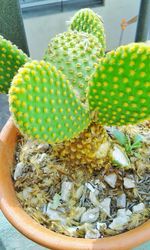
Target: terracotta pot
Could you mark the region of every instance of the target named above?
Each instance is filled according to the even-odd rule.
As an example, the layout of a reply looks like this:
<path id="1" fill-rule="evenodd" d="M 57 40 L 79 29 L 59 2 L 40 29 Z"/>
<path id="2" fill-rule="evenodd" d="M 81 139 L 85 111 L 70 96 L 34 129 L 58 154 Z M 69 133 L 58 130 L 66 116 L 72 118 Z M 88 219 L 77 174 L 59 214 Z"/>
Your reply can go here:
<path id="1" fill-rule="evenodd" d="M 150 220 L 145 223 L 137 228 L 128 232 L 115 236 L 102 239 L 81 239 L 64 236 L 60 234 L 51 231 L 45 228 L 33 220 L 21 207 L 16 197 L 13 185 L 11 178 L 11 172 L 10 170 L 13 163 L 13 158 L 18 132 L 12 121 L 10 119 L 5 126 L 2 131 L 0 135 L 0 206 L 3 213 L 13 226 L 27 237 L 32 240 L 48 248 L 54 249 L 69 250 L 114 250 L 131 249 L 144 242 L 150 240 Z"/>

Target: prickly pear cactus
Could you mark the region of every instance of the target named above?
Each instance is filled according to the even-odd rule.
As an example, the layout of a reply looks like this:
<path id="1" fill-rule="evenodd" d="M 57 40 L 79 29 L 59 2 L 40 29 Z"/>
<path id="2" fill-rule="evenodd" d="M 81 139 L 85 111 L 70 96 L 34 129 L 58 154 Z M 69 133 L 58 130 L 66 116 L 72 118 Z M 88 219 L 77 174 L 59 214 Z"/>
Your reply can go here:
<path id="1" fill-rule="evenodd" d="M 8 93 L 9 88 L 12 80 L 15 75 L 20 67 L 26 63 L 29 59 L 23 52 L 24 51 L 20 50 L 14 45 L 9 41 L 8 41 L 1 36 L 0 37 L 0 93 Z"/>
<path id="2" fill-rule="evenodd" d="M 85 33 L 81 32 L 81 33 L 77 32 L 69 31 L 71 32 L 66 32 L 58 35 L 53 39 L 49 45 L 44 57 L 44 60 L 48 61 L 54 65 L 66 75 L 67 79 L 69 80 L 75 91 L 76 95 L 80 97 L 80 100 L 84 101 L 85 99 L 86 91 L 90 77 L 95 70 L 95 66 L 99 61 L 99 60 L 103 55 L 103 50 L 98 40 L 95 36 Z"/>
<path id="3" fill-rule="evenodd" d="M 89 84 L 90 85 L 88 94 L 90 109 L 98 111 L 98 118 L 100 123 L 107 125 L 118 125 L 133 124 L 137 123 L 142 120 L 147 119 L 150 117 L 149 105 L 150 101 L 150 77 L 149 73 L 150 65 L 150 46 L 143 43 L 135 43 L 123 46 L 107 54 L 105 58 L 102 59 L 98 66 L 96 71 L 92 77 Z"/>
<path id="4" fill-rule="evenodd" d="M 111 143 L 109 139 L 108 135 L 104 128 L 99 124 L 97 124 L 93 122 L 89 127 L 76 138 L 72 139 L 71 141 L 65 142 L 60 143 L 53 146 L 54 155 L 60 159 L 64 162 L 69 166 L 74 167 L 81 166 L 89 168 L 92 170 L 95 169 L 99 169 L 103 167 L 108 168 L 110 167 L 110 162 L 109 155 L 111 147 Z"/>
<path id="5" fill-rule="evenodd" d="M 49 63 L 42 61 L 41 62 L 33 61 L 33 62 L 25 64 L 25 66 L 19 70 L 18 74 L 14 77 L 9 93 L 10 111 L 12 112 L 15 123 L 21 132 L 31 138 L 35 138 L 41 141 L 45 141 L 52 144 L 58 142 L 68 140 L 75 137 L 86 128 L 87 128 L 90 122 L 89 117 L 89 112 L 78 99 L 75 95 L 70 86 L 69 82 L 62 73 Z"/>
<path id="6" fill-rule="evenodd" d="M 85 32 L 93 35 L 97 37 L 103 49 L 103 54 L 105 51 L 106 45 L 104 27 L 102 18 L 93 11 L 90 9 L 86 8 L 78 11 L 72 18 L 70 24 L 70 28 L 71 30 L 75 30 L 81 32 Z"/>

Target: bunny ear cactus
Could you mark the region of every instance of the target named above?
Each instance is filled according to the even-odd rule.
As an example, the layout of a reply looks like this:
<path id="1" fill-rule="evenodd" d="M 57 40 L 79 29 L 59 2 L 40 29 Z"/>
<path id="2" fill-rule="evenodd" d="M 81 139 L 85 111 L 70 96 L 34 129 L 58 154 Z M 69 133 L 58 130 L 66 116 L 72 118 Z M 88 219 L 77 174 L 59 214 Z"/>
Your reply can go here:
<path id="1" fill-rule="evenodd" d="M 95 169 L 99 169 L 105 166 L 106 169 L 110 167 L 110 160 L 108 155 L 109 155 L 111 147 L 111 143 L 108 137 L 108 135 L 103 126 L 94 122 L 92 123 L 91 123 L 89 127 L 76 138 L 72 139 L 71 141 L 60 143 L 53 146 L 54 155 L 60 159 L 64 162 L 69 166 L 74 167 L 81 166 L 85 167 L 85 166 L 91 170 Z"/>
<path id="2" fill-rule="evenodd" d="M 100 29 L 103 31 L 100 25 L 101 21 L 97 15 L 92 12 L 84 10 L 77 20 L 76 24 L 82 22 L 81 33 L 72 31 L 67 32 L 56 37 L 49 46 L 44 58 L 46 61 L 39 62 L 35 61 L 26 63 L 19 71 L 13 79 L 9 94 L 10 109 L 13 115 L 14 121 L 21 132 L 31 138 L 50 143 L 53 147 L 53 152 L 60 159 L 71 166 L 85 165 L 91 167 L 91 170 L 109 166 L 111 161 L 118 165 L 129 166 L 128 160 L 123 152 L 116 146 L 114 148 L 107 134 L 102 125 L 125 125 L 129 123 L 135 123 L 149 117 L 149 109 L 150 79 L 148 73 L 150 67 L 149 52 L 149 46 L 142 44 L 132 44 L 118 48 L 118 49 L 107 54 L 104 58 L 100 59 L 104 51 L 104 43 L 97 39 L 102 39 L 100 35 Z M 79 29 L 72 28 L 74 31 Z"/>
<path id="3" fill-rule="evenodd" d="M 81 32 L 85 32 L 93 35 L 98 38 L 98 40 L 101 46 L 102 46 L 103 54 L 104 54 L 106 46 L 105 35 L 104 29 L 103 22 L 102 18 L 93 11 L 90 9 L 86 8 L 78 11 L 71 19 L 69 29 L 72 30 Z"/>
<path id="4" fill-rule="evenodd" d="M 7 94 L 12 80 L 15 75 L 20 67 L 26 63 L 29 59 L 23 52 L 24 51 L 20 50 L 14 45 L 9 41 L 8 41 L 1 36 L 0 37 L 0 93 L 5 93 Z"/>
<path id="5" fill-rule="evenodd" d="M 97 69 L 90 80 L 88 96 L 90 108 L 92 110 L 97 110 L 98 114 L 98 119 L 101 124 L 108 125 L 117 125 L 117 126 L 130 124 L 134 124 L 139 122 L 150 117 L 150 77 L 149 73 L 150 65 L 150 47 L 143 43 L 135 43 L 123 46 L 107 54 L 105 58 L 103 58 L 97 67 Z"/>
<path id="6" fill-rule="evenodd" d="M 81 32 L 77 32 L 69 31 L 71 32 L 66 32 L 58 35 L 53 39 L 49 45 L 44 57 L 44 60 L 49 62 L 56 66 L 63 74 L 65 74 L 71 85 L 72 85 L 77 96 L 84 102 L 85 100 L 86 91 L 91 74 L 95 71 L 95 66 L 99 61 L 99 60 L 103 55 L 103 50 L 100 45 L 97 38 L 89 34 Z"/>
<path id="7" fill-rule="evenodd" d="M 19 128 L 21 132 L 31 138 L 35 138 L 41 141 L 46 141 L 52 144 L 66 140 L 68 140 L 75 137 L 86 128 L 88 127 L 90 121 L 89 118 L 89 111 L 83 105 L 76 97 L 68 81 L 64 75 L 53 66 L 46 62 L 42 61 L 40 62 L 34 61 L 29 63 L 26 63 L 24 67 L 19 70 L 18 74 L 14 77 L 9 93 L 10 111 L 12 112 L 15 123 Z"/>

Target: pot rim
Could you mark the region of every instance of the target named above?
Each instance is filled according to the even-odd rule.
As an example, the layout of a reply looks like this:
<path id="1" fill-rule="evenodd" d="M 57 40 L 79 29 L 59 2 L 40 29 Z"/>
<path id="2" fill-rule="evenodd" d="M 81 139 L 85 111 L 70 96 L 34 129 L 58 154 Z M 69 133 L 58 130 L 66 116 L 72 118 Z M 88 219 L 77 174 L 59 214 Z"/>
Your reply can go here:
<path id="1" fill-rule="evenodd" d="M 52 231 L 46 228 L 35 221 L 26 213 L 20 205 L 18 201 L 13 187 L 13 183 L 11 178 L 10 169 L 12 165 L 13 160 L 13 156 L 17 137 L 19 135 L 18 131 L 13 122 L 11 118 L 10 118 L 2 130 L 0 134 L 0 199 L 0 206 L 2 211 L 11 224 L 19 231 L 23 234 L 28 238 L 43 246 L 54 249 L 69 250 L 117 250 L 130 249 L 150 240 L 150 220 L 149 220 L 140 226 L 127 232 L 114 236 L 98 239 L 92 239 L 76 238 L 63 235 Z"/>

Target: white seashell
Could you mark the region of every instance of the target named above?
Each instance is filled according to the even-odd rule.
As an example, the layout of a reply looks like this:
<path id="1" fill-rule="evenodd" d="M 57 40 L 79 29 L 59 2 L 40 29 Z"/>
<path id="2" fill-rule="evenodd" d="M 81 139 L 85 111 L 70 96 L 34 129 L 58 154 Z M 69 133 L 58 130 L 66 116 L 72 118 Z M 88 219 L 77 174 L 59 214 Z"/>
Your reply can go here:
<path id="1" fill-rule="evenodd" d="M 73 226 L 71 227 L 65 227 L 65 229 L 71 237 L 77 237 L 77 229 L 80 227 Z"/>
<path id="2" fill-rule="evenodd" d="M 122 194 L 117 197 L 117 207 L 120 208 L 125 208 L 126 206 L 126 195 L 124 193 Z"/>
<path id="3" fill-rule="evenodd" d="M 120 217 L 125 216 L 129 216 L 133 213 L 128 209 L 127 211 L 124 207 L 124 209 L 118 209 L 117 214 L 118 218 L 120 215 Z"/>
<path id="4" fill-rule="evenodd" d="M 100 233 L 97 229 L 90 229 L 92 230 L 87 230 L 85 236 L 85 238 L 91 239 L 95 239 L 100 238 L 101 234 Z"/>
<path id="5" fill-rule="evenodd" d="M 56 220 L 60 221 L 62 225 L 65 225 L 66 223 L 66 219 L 63 215 L 63 214 L 56 210 L 51 209 L 50 207 L 51 203 L 50 205 L 48 204 L 47 208 L 46 213 L 49 217 L 51 220 Z"/>
<path id="6" fill-rule="evenodd" d="M 36 161 L 37 163 L 38 164 L 44 163 L 42 162 L 47 158 L 47 154 L 45 153 L 43 153 L 39 155 Z"/>
<path id="7" fill-rule="evenodd" d="M 82 185 L 77 189 L 76 194 L 77 195 L 75 195 L 77 199 L 80 199 L 83 193 L 84 189 L 84 185 Z"/>
<path id="8" fill-rule="evenodd" d="M 110 186 L 113 188 L 115 188 L 116 183 L 117 179 L 117 175 L 114 173 L 111 174 L 106 176 L 104 176 L 104 178 L 105 182 Z"/>
<path id="9" fill-rule="evenodd" d="M 89 183 L 85 183 L 85 185 L 91 192 L 95 192 L 95 188 Z"/>
<path id="10" fill-rule="evenodd" d="M 130 179 L 126 177 L 124 179 L 124 186 L 126 189 L 133 188 L 135 187 L 135 183 L 133 179 Z"/>
<path id="11" fill-rule="evenodd" d="M 97 192 L 96 191 L 96 195 L 94 192 L 90 192 L 89 198 L 91 202 L 94 206 L 99 206 L 100 204 L 96 196 Z"/>
<path id="12" fill-rule="evenodd" d="M 97 221 L 96 226 L 98 230 L 105 229 L 107 228 L 107 224 L 105 223 L 98 222 Z"/>
<path id="13" fill-rule="evenodd" d="M 78 221 L 79 221 L 82 215 L 86 210 L 86 208 L 84 207 L 77 207 L 75 210 L 76 215 L 74 217 L 75 220 Z"/>
<path id="14" fill-rule="evenodd" d="M 31 198 L 31 194 L 30 193 L 32 192 L 32 188 L 31 187 L 28 187 L 24 188 L 24 190 L 22 192 L 24 200 L 25 199 Z"/>
<path id="15" fill-rule="evenodd" d="M 39 152 L 43 152 L 43 153 L 49 149 L 49 144 L 39 144 L 37 148 L 37 149 Z"/>
<path id="16" fill-rule="evenodd" d="M 134 206 L 133 207 L 132 209 L 133 213 L 141 212 L 141 211 L 145 209 L 145 207 L 144 203 L 140 203 Z"/>
<path id="17" fill-rule="evenodd" d="M 16 165 L 14 175 L 14 180 L 16 180 L 20 177 L 22 176 L 23 172 L 23 171 L 25 168 L 24 164 L 21 162 L 20 162 Z"/>
<path id="18" fill-rule="evenodd" d="M 126 154 L 122 149 L 120 146 L 116 145 L 115 144 L 112 152 L 112 155 L 111 155 L 113 163 L 121 167 L 125 167 L 129 168 L 130 167 L 130 163 L 129 159 Z"/>
<path id="19" fill-rule="evenodd" d="M 121 217 L 120 215 L 118 218 L 117 216 L 114 220 L 113 218 L 113 221 L 109 226 L 110 229 L 117 230 L 122 230 L 124 225 L 126 225 L 127 224 L 129 220 L 129 216 L 123 216 Z"/>
<path id="20" fill-rule="evenodd" d="M 110 148 L 110 142 L 107 141 L 107 142 L 102 143 L 98 149 L 96 153 L 96 157 L 98 158 L 102 158 L 106 157 Z"/>
<path id="21" fill-rule="evenodd" d="M 81 223 L 87 222 L 92 223 L 96 221 L 98 219 L 99 215 L 99 208 L 92 208 L 94 209 L 89 209 L 82 215 L 81 219 Z"/>
<path id="22" fill-rule="evenodd" d="M 111 198 L 107 197 L 109 198 L 105 198 L 100 204 L 99 206 L 109 217 L 110 215 L 110 210 Z"/>
<path id="23" fill-rule="evenodd" d="M 61 188 L 61 199 L 66 202 L 68 201 L 70 196 L 72 187 L 73 187 L 73 183 L 68 181 L 69 182 L 63 182 Z"/>

